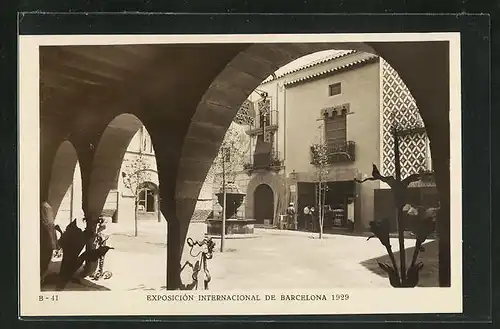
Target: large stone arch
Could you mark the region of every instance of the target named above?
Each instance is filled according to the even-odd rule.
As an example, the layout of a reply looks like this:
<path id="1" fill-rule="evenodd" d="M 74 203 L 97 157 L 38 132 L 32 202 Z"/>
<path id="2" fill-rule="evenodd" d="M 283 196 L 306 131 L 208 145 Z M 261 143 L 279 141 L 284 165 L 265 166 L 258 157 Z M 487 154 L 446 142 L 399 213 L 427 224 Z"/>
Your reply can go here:
<path id="1" fill-rule="evenodd" d="M 109 191 L 117 188 L 121 168 L 124 155 L 133 137 L 142 126 L 142 122 L 133 114 L 125 113 L 117 116 L 110 122 L 102 134 L 94 154 L 87 196 L 87 212 L 95 216 L 99 216 L 106 201 Z"/>
<path id="2" fill-rule="evenodd" d="M 271 188 L 273 192 L 274 202 L 274 213 L 276 213 L 279 202 L 280 193 L 283 189 L 281 176 L 279 174 L 272 172 L 267 171 L 254 174 L 247 186 L 246 195 L 245 207 L 245 211 L 246 217 L 250 218 L 254 218 L 255 195 L 254 194 L 256 188 L 262 184 L 266 184 Z"/>
<path id="3" fill-rule="evenodd" d="M 299 43 L 253 44 L 233 58 L 211 84 L 203 96 L 195 111 L 187 131 L 182 148 L 176 187 L 176 200 L 190 205 L 190 210 L 182 209 L 186 221 L 194 209 L 195 200 L 226 131 L 242 103 L 258 85 L 280 67 L 296 59 L 315 52 L 334 49 L 341 50 L 356 50 L 383 56 L 386 61 L 397 70 L 404 81 L 410 81 L 407 86 L 415 99 L 426 127 L 434 132 L 428 132 L 429 138 L 436 140 L 443 139 L 447 144 L 440 147 L 449 149 L 448 130 L 439 128 L 439 126 L 448 125 L 448 105 L 439 104 L 444 110 L 437 112 L 429 100 L 434 98 L 435 91 L 444 95 L 443 100 L 448 100 L 448 44 L 441 42 L 430 43 L 407 42 L 394 43 Z M 433 75 L 439 76 L 430 84 L 421 82 Z M 449 151 L 444 153 L 432 152 L 439 157 L 449 158 Z M 449 182 L 449 174 L 442 180 Z M 444 195 L 448 194 L 445 186 Z M 439 117 L 434 113 L 440 113 Z"/>
<path id="4" fill-rule="evenodd" d="M 69 136 L 78 151 L 82 172 L 82 179 L 88 200 L 88 211 L 99 212 L 109 189 L 113 186 L 125 148 L 126 132 L 116 129 L 108 137 L 121 143 L 106 143 L 105 123 L 120 113 L 136 111 L 148 128 L 155 146 L 161 183 L 162 210 L 169 220 L 168 257 L 168 288 L 177 287 L 180 253 L 184 244 L 186 228 L 194 209 L 201 187 L 226 131 L 239 107 L 260 82 L 281 66 L 301 56 L 327 49 L 354 49 L 381 55 L 400 75 L 415 99 L 428 132 L 438 188 L 441 196 L 442 213 L 439 226 L 445 231 L 449 221 L 449 65 L 448 42 L 393 42 L 389 43 L 296 43 L 262 44 L 151 45 L 103 46 L 97 51 L 81 46 L 63 50 L 59 47 L 51 57 L 50 66 L 45 60 L 40 62 L 41 82 L 41 105 L 41 199 L 47 196 L 53 157 L 60 142 Z M 446 245 L 446 234 L 441 234 L 442 247 Z M 53 79 L 42 79 L 50 72 Z M 203 60 L 199 54 L 203 54 L 211 60 Z M 101 180 L 103 173 L 108 179 Z"/>
<path id="5" fill-rule="evenodd" d="M 73 182 L 75 168 L 78 161 L 78 157 L 76 149 L 70 141 L 65 140 L 59 146 L 54 157 L 50 175 L 50 181 L 47 201 L 51 206 L 55 217 L 62 201 L 68 189 Z"/>
<path id="6" fill-rule="evenodd" d="M 349 49 L 372 53 L 376 53 L 372 47 L 363 43 L 280 43 L 276 44 L 252 44 L 232 59 L 215 79 L 202 97 L 190 122 L 182 148 L 176 187 L 176 199 L 190 205 L 190 210 L 183 209 L 184 220 L 188 220 L 194 209 L 197 197 L 205 178 L 227 130 L 237 111 L 241 105 L 261 82 L 282 66 L 296 59 L 315 52 L 334 49 L 342 50 Z"/>
<path id="7" fill-rule="evenodd" d="M 196 204 L 196 200 L 204 180 L 226 131 L 240 106 L 255 88 L 278 68 L 296 59 L 311 53 L 331 49 L 345 50 L 354 49 L 382 56 L 398 73 L 414 97 L 428 134 L 438 190 L 440 195 L 441 205 L 438 228 L 440 232 L 440 280 L 443 285 L 449 285 L 450 272 L 449 239 L 449 62 L 449 46 L 447 42 L 399 42 L 381 43 L 302 43 L 254 44 L 238 54 L 221 72 L 206 91 L 196 109 L 188 128 L 182 148 L 176 187 L 176 203 L 183 203 L 182 212 L 177 214 L 180 222 L 188 222 Z"/>

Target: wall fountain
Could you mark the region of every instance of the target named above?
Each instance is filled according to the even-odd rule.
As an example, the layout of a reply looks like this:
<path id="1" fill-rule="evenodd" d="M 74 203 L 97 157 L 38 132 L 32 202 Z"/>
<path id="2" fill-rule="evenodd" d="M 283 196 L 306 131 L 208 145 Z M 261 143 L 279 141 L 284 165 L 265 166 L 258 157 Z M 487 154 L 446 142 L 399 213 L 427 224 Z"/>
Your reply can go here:
<path id="1" fill-rule="evenodd" d="M 254 232 L 255 219 L 247 219 L 238 215 L 238 210 L 242 204 L 246 194 L 241 192 L 233 181 L 226 184 L 226 210 L 225 208 L 226 218 L 225 233 L 226 237 L 242 235 L 252 235 Z M 207 220 L 207 236 L 220 237 L 222 230 L 222 211 L 219 215 Z M 222 186 L 217 194 L 216 192 L 218 202 L 223 208 L 223 190 Z"/>

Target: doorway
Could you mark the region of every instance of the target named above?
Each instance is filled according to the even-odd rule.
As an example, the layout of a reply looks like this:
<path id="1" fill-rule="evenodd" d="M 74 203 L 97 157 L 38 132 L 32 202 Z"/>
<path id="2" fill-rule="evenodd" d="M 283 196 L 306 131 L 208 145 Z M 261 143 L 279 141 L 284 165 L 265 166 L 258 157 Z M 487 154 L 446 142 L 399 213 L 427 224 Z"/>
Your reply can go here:
<path id="1" fill-rule="evenodd" d="M 272 225 L 274 216 L 274 194 L 270 186 L 266 184 L 261 184 L 254 190 L 254 213 L 255 219 L 257 224 L 265 224 Z"/>
<path id="2" fill-rule="evenodd" d="M 159 208 L 158 199 L 159 190 L 157 185 L 151 182 L 145 182 L 140 185 L 140 189 L 138 193 L 138 206 L 137 210 L 138 210 L 139 219 L 143 220 L 148 219 L 158 219 L 159 212 Z"/>

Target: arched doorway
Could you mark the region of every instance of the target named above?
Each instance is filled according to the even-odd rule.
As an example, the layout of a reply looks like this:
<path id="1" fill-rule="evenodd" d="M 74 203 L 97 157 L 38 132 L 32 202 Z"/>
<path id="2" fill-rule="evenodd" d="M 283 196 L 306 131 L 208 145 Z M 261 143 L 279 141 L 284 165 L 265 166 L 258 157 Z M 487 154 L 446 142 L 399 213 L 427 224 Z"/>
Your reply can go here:
<path id="1" fill-rule="evenodd" d="M 158 213 L 159 209 L 158 204 L 158 199 L 159 191 L 158 187 L 155 183 L 147 181 L 141 184 L 139 188 L 138 195 L 138 216 L 140 220 L 147 219 L 158 219 Z"/>
<path id="2" fill-rule="evenodd" d="M 254 214 L 257 224 L 267 224 L 269 225 L 273 223 L 274 211 L 274 198 L 273 191 L 269 185 L 265 184 L 261 184 L 254 190 Z"/>

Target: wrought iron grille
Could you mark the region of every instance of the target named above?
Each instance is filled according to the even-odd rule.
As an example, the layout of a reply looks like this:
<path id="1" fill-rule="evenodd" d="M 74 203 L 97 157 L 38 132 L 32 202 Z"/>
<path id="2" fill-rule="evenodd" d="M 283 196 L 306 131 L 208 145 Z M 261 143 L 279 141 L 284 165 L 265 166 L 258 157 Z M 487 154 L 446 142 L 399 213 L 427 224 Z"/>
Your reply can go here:
<path id="1" fill-rule="evenodd" d="M 351 162 L 355 161 L 355 149 L 356 144 L 352 141 L 341 142 L 343 143 L 328 144 L 327 147 L 328 159 L 328 163 Z M 313 145 L 311 147 L 311 164 L 316 164 L 317 160 L 317 155 Z"/>
<path id="2" fill-rule="evenodd" d="M 190 248 L 189 253 L 190 256 L 196 259 L 194 266 L 190 261 L 186 261 L 184 265 L 181 268 L 181 274 L 188 265 L 192 270 L 192 282 L 187 284 L 181 284 L 181 290 L 198 290 L 199 286 L 200 277 L 203 276 L 203 286 L 201 290 L 207 290 L 211 279 L 210 271 L 208 269 L 208 265 L 207 261 L 213 257 L 213 251 L 215 247 L 215 242 L 213 242 L 211 238 L 205 238 L 200 241 L 195 241 L 191 238 L 187 238 L 187 244 Z M 193 249 L 196 247 L 200 247 L 200 249 L 197 253 L 193 254 Z"/>

